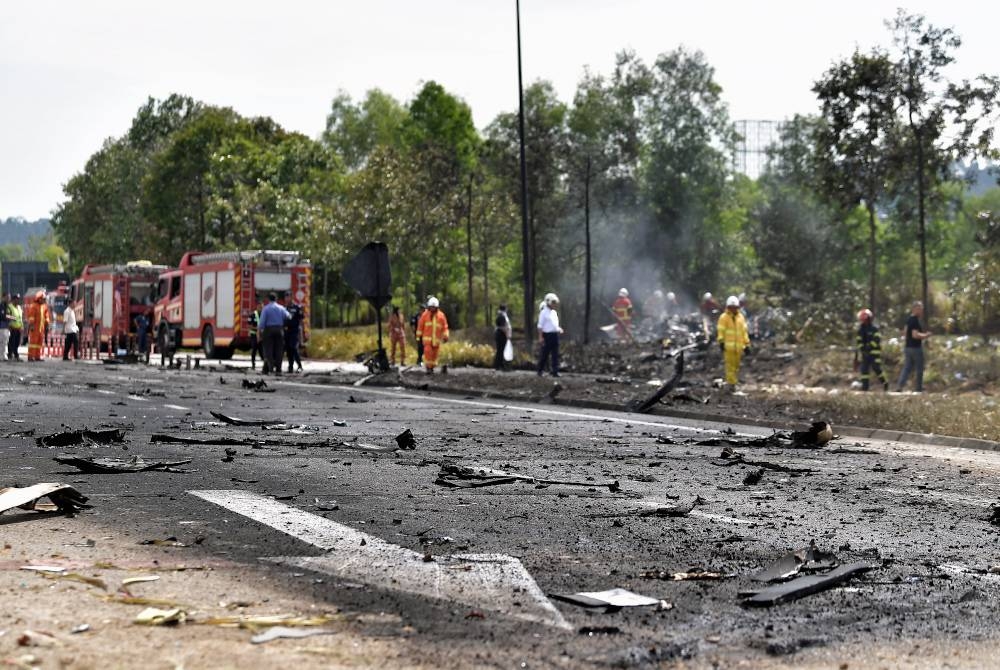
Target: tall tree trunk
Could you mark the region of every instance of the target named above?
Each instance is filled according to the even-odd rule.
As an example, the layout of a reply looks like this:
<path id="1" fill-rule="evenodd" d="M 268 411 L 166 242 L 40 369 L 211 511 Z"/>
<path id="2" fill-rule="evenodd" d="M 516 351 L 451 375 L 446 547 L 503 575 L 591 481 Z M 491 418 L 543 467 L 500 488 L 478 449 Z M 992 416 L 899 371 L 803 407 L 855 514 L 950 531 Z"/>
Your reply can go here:
<path id="1" fill-rule="evenodd" d="M 473 328 L 475 323 L 475 318 L 473 294 L 473 275 L 474 271 L 472 249 L 472 227 L 473 205 L 472 194 L 473 196 L 473 176 L 470 174 L 468 186 L 468 197 L 467 226 L 466 230 L 467 234 L 467 299 L 466 322 L 466 328 Z"/>
<path id="2" fill-rule="evenodd" d="M 925 171 L 922 134 L 918 127 L 915 131 L 917 142 L 917 161 L 918 167 L 917 171 L 918 193 L 918 235 L 920 250 L 922 301 L 924 305 L 924 327 L 928 328 L 927 323 L 930 318 L 931 306 L 929 302 L 928 285 L 926 239 L 924 171 Z"/>
<path id="3" fill-rule="evenodd" d="M 485 324 L 490 324 L 492 315 L 491 310 L 489 286 L 489 250 L 488 245 L 485 240 L 481 240 L 482 247 L 483 265 L 484 308 Z"/>
<path id="4" fill-rule="evenodd" d="M 329 298 L 328 283 L 329 267 L 327 263 L 324 263 L 323 276 L 323 294 L 324 306 L 322 318 L 322 328 L 326 329 L 328 326 Z"/>
<path id="5" fill-rule="evenodd" d="M 520 182 L 522 225 L 522 279 L 523 283 L 525 338 L 529 351 L 534 339 L 534 325 L 533 321 L 534 311 L 534 258 L 532 254 L 533 238 L 528 218 L 528 205 L 527 172 L 525 152 L 525 130 L 523 84 L 521 56 L 520 3 L 516 0 L 515 6 L 516 10 L 518 80 L 519 106 L 518 121 L 520 156 Z"/>
<path id="6" fill-rule="evenodd" d="M 583 341 L 589 343 L 591 308 L 592 286 L 592 254 L 590 220 L 590 194 L 591 160 L 588 155 L 586 163 L 585 180 L 585 199 L 584 203 L 585 225 L 585 302 Z"/>
<path id="7" fill-rule="evenodd" d="M 877 268 L 877 243 L 876 239 L 877 225 L 875 206 L 872 200 L 868 199 L 866 202 L 866 207 L 869 217 L 869 308 L 877 311 L 876 300 Z"/>

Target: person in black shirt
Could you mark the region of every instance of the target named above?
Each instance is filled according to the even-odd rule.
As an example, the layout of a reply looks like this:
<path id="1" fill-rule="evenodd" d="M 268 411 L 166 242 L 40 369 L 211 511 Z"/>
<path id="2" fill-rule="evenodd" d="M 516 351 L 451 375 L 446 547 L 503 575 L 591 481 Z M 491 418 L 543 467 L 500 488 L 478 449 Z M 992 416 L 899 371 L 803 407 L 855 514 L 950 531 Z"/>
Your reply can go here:
<path id="1" fill-rule="evenodd" d="M 292 300 L 291 292 L 286 291 L 284 295 L 285 307 L 290 315 L 285 324 L 285 348 L 288 361 L 288 373 L 294 372 L 296 364 L 299 372 L 304 371 L 299 351 L 304 317 L 304 311 L 302 306 Z"/>
<path id="2" fill-rule="evenodd" d="M 410 325 L 415 335 L 416 341 L 417 358 L 416 365 L 418 367 L 422 366 L 423 358 L 423 345 L 422 338 L 416 336 L 417 327 L 419 319 L 422 313 L 426 308 L 426 303 L 420 305 L 418 311 L 413 314 L 410 319 Z"/>
<path id="3" fill-rule="evenodd" d="M 923 391 L 924 351 L 922 345 L 923 341 L 931 336 L 931 332 L 922 330 L 921 320 L 924 310 L 922 302 L 917 301 L 912 304 L 911 313 L 908 319 L 904 331 L 905 342 L 904 357 L 904 366 L 897 384 L 897 391 L 902 391 L 911 373 L 915 374 L 915 391 L 919 393 Z"/>
<path id="4" fill-rule="evenodd" d="M 873 313 L 867 308 L 860 311 L 858 315 L 860 326 L 857 333 L 854 366 L 856 371 L 860 368 L 860 377 L 863 391 L 869 391 L 871 371 L 874 371 L 883 385 L 884 390 L 889 391 L 889 385 L 881 364 L 881 339 L 879 331 L 873 322 Z"/>

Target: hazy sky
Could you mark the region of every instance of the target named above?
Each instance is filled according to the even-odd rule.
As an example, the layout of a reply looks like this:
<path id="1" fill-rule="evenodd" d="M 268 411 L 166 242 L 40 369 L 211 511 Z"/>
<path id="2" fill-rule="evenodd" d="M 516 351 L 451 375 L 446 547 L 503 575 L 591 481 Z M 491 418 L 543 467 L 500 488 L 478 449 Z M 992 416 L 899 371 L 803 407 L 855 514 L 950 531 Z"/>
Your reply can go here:
<path id="1" fill-rule="evenodd" d="M 249 115 L 269 115 L 285 127 L 316 137 L 322 131 L 331 99 L 340 88 L 357 97 L 376 86 L 407 102 L 425 80 L 434 79 L 470 103 L 478 126 L 483 127 L 499 112 L 517 108 L 514 0 L 176 0 L 156 3 L 139 0 L 2 0 L 0 10 L 0 218 L 19 215 L 31 219 L 47 216 L 61 199 L 63 185 L 109 137 L 122 135 L 145 98 L 181 93 Z M 902 2 L 877 0 L 802 1 L 522 0 L 522 32 L 525 81 L 552 80 L 562 98 L 569 102 L 584 67 L 608 73 L 616 52 L 627 47 L 647 61 L 679 45 L 702 50 L 713 65 L 734 119 L 779 119 L 816 109 L 810 86 L 833 60 L 889 39 L 883 23 Z M 1000 2 L 905 2 L 906 9 L 926 14 L 934 24 L 954 27 L 964 40 L 955 74 L 962 77 L 999 69 L 995 38 Z"/>

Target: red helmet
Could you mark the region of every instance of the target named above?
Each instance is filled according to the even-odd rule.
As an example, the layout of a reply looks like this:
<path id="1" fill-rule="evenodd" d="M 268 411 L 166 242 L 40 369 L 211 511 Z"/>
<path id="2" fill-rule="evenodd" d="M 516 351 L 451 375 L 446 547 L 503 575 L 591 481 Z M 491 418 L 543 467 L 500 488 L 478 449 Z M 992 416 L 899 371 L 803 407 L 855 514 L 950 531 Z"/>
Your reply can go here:
<path id="1" fill-rule="evenodd" d="M 865 308 L 858 312 L 857 317 L 859 321 L 863 323 L 867 320 L 871 320 L 873 316 L 872 310 Z"/>

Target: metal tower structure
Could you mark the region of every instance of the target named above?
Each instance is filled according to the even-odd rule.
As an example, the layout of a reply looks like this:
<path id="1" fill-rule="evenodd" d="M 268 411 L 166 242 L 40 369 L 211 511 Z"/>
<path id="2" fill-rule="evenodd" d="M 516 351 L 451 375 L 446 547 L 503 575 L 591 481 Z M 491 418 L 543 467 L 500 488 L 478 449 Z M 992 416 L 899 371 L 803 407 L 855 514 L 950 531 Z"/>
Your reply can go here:
<path id="1" fill-rule="evenodd" d="M 757 179 L 763 171 L 768 159 L 767 152 L 768 148 L 780 141 L 780 134 L 783 122 L 771 120 L 737 120 L 733 123 L 740 138 L 736 145 L 733 160 L 733 168 L 735 172 L 741 173 L 752 179 Z"/>

